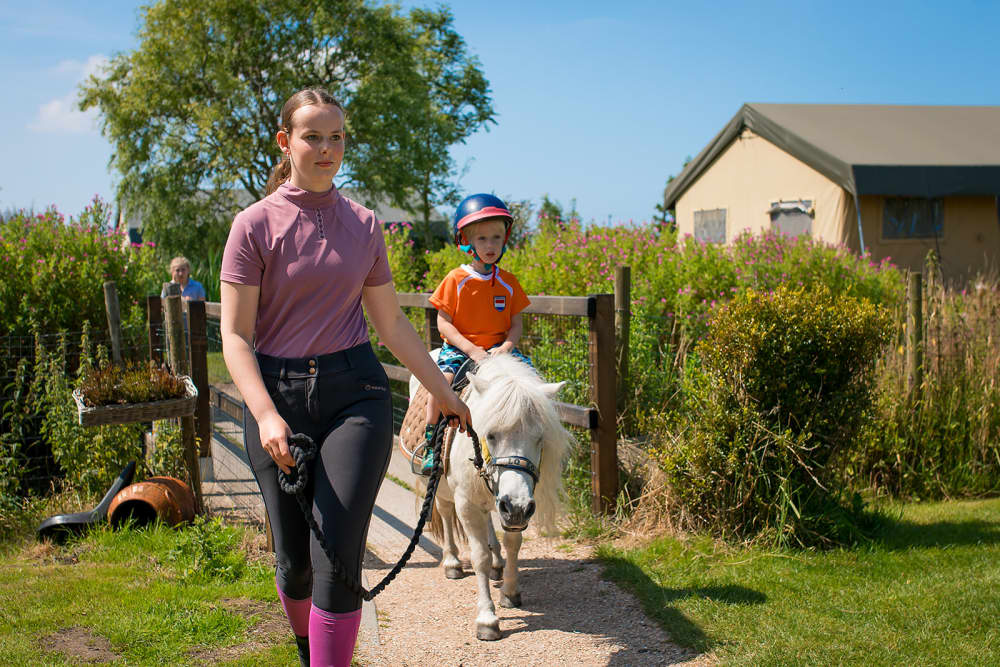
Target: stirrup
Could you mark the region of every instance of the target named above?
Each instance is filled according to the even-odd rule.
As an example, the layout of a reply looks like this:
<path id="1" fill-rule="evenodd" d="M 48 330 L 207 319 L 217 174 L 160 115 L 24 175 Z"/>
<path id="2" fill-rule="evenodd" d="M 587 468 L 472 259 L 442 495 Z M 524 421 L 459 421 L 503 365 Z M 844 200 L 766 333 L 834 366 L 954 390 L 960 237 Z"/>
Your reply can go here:
<path id="1" fill-rule="evenodd" d="M 427 454 L 433 456 L 433 452 L 429 443 L 425 442 L 414 448 L 410 458 L 411 471 L 416 475 L 425 477 L 429 477 L 432 469 L 424 472 L 424 461 Z"/>

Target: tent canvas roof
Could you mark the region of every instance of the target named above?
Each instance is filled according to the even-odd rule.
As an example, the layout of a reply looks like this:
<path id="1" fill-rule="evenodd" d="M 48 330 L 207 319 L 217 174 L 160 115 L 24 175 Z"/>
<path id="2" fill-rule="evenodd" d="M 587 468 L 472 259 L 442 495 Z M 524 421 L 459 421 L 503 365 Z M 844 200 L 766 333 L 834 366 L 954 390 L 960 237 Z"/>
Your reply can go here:
<path id="1" fill-rule="evenodd" d="M 869 105 L 769 104 L 752 103 L 744 105 L 726 126 L 666 189 L 665 198 L 667 208 L 673 206 L 682 193 L 746 127 L 828 177 L 853 194 L 876 194 L 931 197 L 953 194 L 1000 194 L 1000 106 L 915 106 Z"/>

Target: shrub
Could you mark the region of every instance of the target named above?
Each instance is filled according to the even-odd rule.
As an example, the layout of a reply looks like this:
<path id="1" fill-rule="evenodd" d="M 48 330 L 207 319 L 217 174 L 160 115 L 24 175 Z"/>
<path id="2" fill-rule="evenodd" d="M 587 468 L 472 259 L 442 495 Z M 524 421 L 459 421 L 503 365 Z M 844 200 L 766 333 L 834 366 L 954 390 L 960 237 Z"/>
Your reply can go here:
<path id="1" fill-rule="evenodd" d="M 76 384 L 68 367 L 69 354 L 67 338 L 63 334 L 54 350 L 47 349 L 37 336 L 33 364 L 23 360 L 12 384 L 13 398 L 6 403 L 4 418 L 11 428 L 0 436 L 0 466 L 11 475 L 0 482 L 0 495 L 14 496 L 28 492 L 23 480 L 32 472 L 28 465 L 28 452 L 25 446 L 35 433 L 40 433 L 64 476 L 63 483 L 66 487 L 86 493 L 103 493 L 129 460 L 139 458 L 142 429 L 141 424 L 110 425 L 83 427 L 78 424 L 76 407 L 71 395 Z M 80 372 L 85 372 L 93 363 L 89 327 L 85 326 L 79 350 Z M 98 363 L 106 357 L 106 350 L 98 346 Z"/>
<path id="2" fill-rule="evenodd" d="M 887 339 L 888 313 L 866 300 L 834 295 L 827 289 L 781 288 L 772 293 L 746 292 L 720 308 L 686 368 L 683 383 L 689 405 L 676 446 L 663 447 L 659 453 L 670 484 L 694 523 L 708 526 L 720 533 L 742 537 L 764 536 L 781 544 L 828 544 L 849 541 L 858 537 L 860 500 L 850 499 L 836 486 L 826 464 L 839 451 L 851 445 L 870 414 L 871 368 Z"/>
<path id="3" fill-rule="evenodd" d="M 156 289 L 157 277 L 165 274 L 155 260 L 151 246 L 129 246 L 121 233 L 110 227 L 111 206 L 96 198 L 77 219 L 66 223 L 62 214 L 52 208 L 33 217 L 26 213 L 18 213 L 0 222 L 0 255 L 5 267 L 5 278 L 0 283 L 0 335 L 29 335 L 34 328 L 47 333 L 62 330 L 79 331 L 83 322 L 88 321 L 95 325 L 106 321 L 103 288 L 104 281 L 115 280 L 124 328 L 144 322 L 144 296 Z"/>

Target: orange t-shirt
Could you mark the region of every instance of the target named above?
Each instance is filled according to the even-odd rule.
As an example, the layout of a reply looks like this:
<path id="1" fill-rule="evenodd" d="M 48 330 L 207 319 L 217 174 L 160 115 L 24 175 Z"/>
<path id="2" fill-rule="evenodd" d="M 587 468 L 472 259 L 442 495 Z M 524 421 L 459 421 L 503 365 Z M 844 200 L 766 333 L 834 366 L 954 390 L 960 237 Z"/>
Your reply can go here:
<path id="1" fill-rule="evenodd" d="M 449 273 L 439 285 L 429 300 L 440 311 L 448 315 L 454 325 L 463 336 L 478 346 L 487 349 L 504 341 L 511 327 L 511 318 L 528 306 L 530 301 L 513 274 L 497 267 L 496 280 L 492 281 L 492 274 L 486 275 L 480 274 L 468 265 L 462 265 Z"/>

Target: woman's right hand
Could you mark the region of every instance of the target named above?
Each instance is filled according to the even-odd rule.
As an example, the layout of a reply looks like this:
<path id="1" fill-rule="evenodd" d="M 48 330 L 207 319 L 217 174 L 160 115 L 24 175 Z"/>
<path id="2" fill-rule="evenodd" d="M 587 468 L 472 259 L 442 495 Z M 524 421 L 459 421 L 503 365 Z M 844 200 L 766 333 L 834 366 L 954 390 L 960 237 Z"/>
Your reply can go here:
<path id="1" fill-rule="evenodd" d="M 288 444 L 292 432 L 287 424 L 276 411 L 272 411 L 258 421 L 260 439 L 263 448 L 271 457 L 282 471 L 288 474 L 295 465 L 295 461 L 291 455 Z"/>
<path id="2" fill-rule="evenodd" d="M 441 411 L 447 420 L 450 426 L 455 426 L 455 420 L 461 432 L 465 432 L 467 426 L 471 425 L 471 415 L 468 407 L 459 397 L 454 391 L 449 390 L 447 394 L 440 399 Z"/>

